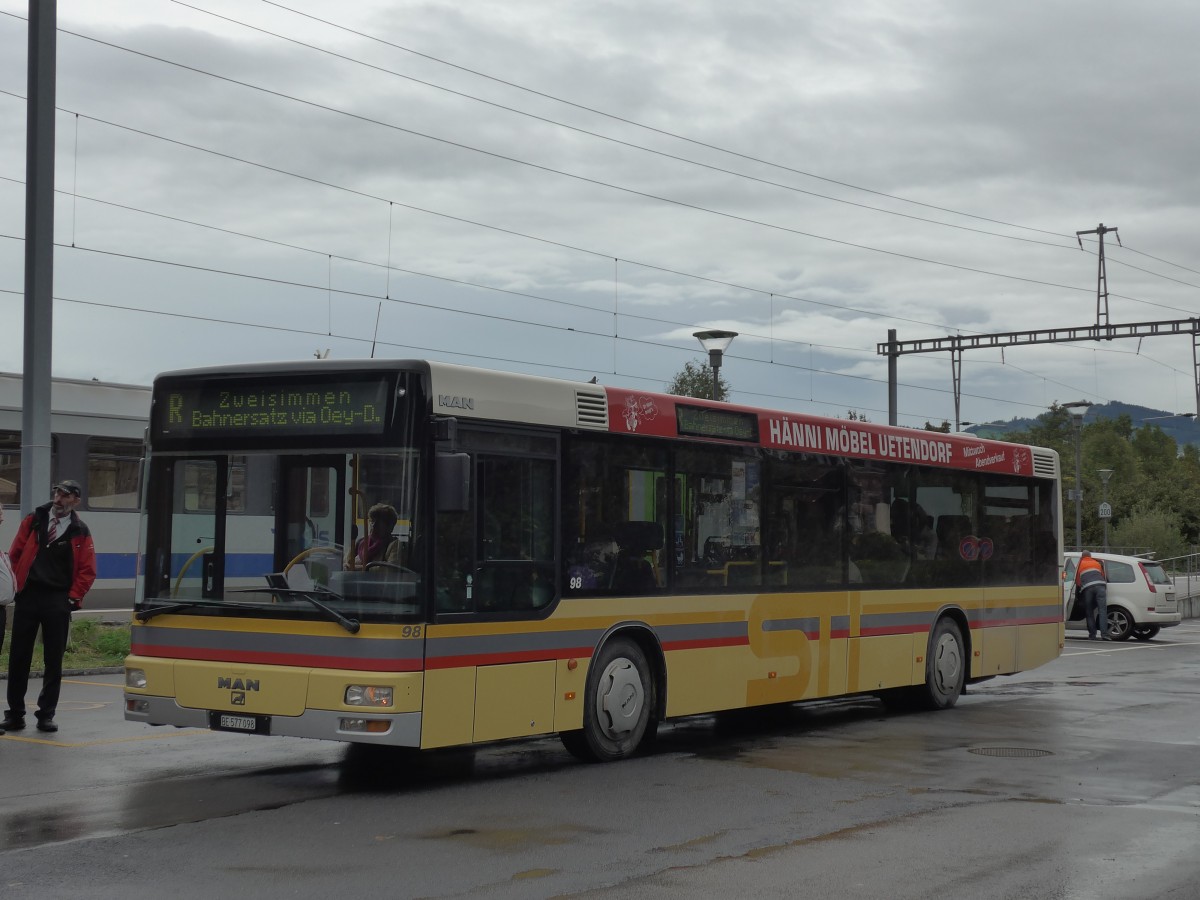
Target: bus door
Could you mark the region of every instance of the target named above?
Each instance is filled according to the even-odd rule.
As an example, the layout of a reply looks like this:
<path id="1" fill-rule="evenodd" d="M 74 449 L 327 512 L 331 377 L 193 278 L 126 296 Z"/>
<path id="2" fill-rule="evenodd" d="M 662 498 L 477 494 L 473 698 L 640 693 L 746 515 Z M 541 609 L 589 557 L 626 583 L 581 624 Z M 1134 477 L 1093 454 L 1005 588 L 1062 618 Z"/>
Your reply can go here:
<path id="1" fill-rule="evenodd" d="M 435 557 L 436 615 L 428 631 L 422 746 L 429 747 L 549 733 L 554 730 L 555 686 L 558 661 L 538 635 L 546 630 L 540 626 L 558 596 L 557 535 L 558 435 L 526 431 L 466 429 L 460 423 L 457 450 L 466 451 L 470 459 L 469 510 L 439 510 L 436 516 Z"/>
<path id="2" fill-rule="evenodd" d="M 153 470 L 150 497 L 160 499 L 148 512 L 159 535 L 155 550 L 146 560 L 147 574 L 144 599 L 173 599 L 192 600 L 220 598 L 225 580 L 225 515 L 230 484 L 227 457 L 164 459 Z"/>
<path id="3" fill-rule="evenodd" d="M 330 573 L 341 569 L 345 553 L 341 540 L 346 513 L 346 461 L 344 455 L 315 457 L 281 457 L 280 489 L 275 511 L 275 571 L 281 571 L 290 576 L 297 566 L 302 566 L 312 584 L 328 586 Z"/>

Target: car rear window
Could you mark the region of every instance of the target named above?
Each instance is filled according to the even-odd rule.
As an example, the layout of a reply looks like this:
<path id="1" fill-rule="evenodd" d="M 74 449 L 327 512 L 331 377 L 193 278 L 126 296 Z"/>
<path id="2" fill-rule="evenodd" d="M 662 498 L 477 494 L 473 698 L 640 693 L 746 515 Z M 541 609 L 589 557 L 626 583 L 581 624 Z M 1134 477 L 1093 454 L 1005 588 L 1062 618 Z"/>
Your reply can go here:
<path id="1" fill-rule="evenodd" d="M 1145 562 L 1141 564 L 1152 584 L 1161 585 L 1170 584 L 1170 579 L 1161 564 Z"/>

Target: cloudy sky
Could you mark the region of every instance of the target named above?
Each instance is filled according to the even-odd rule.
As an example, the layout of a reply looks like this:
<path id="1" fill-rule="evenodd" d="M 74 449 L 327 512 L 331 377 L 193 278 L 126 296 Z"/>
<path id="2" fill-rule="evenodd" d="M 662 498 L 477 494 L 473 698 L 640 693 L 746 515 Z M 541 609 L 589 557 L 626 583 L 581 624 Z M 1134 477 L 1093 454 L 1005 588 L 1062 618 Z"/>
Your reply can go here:
<path id="1" fill-rule="evenodd" d="M 1200 316 L 1200 176 L 1196 163 L 1200 5 L 1181 2 L 863 2 L 668 0 L 335 3 L 318 0 L 59 0 L 54 375 L 143 384 L 164 368 L 314 356 L 428 358 L 655 390 L 702 352 L 692 332 L 713 327 L 739 331 L 722 369 L 739 403 L 887 421 L 887 364 L 875 349 L 893 327 L 901 340 L 1090 325 L 1097 320 L 1097 243 L 1074 232 L 1116 225 L 1124 248 L 1106 238 L 1109 318 L 1114 325 Z M 978 422 L 1039 414 L 1052 402 L 1120 400 L 1180 411 L 1196 409 L 1192 338 L 1187 336 L 966 352 L 960 419 Z M 0 371 L 22 370 L 27 0 L 0 0 Z M 949 354 L 900 357 L 899 423 L 955 421 Z"/>

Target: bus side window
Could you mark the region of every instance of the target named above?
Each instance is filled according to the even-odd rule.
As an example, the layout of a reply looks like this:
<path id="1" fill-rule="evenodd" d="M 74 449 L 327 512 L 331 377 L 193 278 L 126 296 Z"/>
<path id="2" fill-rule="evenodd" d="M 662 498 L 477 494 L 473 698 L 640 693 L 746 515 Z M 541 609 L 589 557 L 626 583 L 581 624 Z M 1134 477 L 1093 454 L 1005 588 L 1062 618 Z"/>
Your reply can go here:
<path id="1" fill-rule="evenodd" d="M 630 522 L 619 523 L 614 530 L 618 551 L 614 563 L 610 586 L 615 594 L 642 595 L 657 592 L 660 586 L 650 557 L 662 549 L 664 538 L 661 524 L 654 522 Z"/>

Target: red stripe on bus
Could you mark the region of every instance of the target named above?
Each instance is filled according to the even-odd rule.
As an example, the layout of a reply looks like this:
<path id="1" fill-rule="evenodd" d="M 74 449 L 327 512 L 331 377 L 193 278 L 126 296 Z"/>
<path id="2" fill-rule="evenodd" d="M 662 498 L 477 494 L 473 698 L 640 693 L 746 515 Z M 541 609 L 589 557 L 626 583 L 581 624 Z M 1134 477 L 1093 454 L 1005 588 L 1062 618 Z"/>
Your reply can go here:
<path id="1" fill-rule="evenodd" d="M 857 636 L 861 637 L 872 636 L 881 636 L 906 634 L 927 633 L 930 629 L 930 625 L 910 625 L 908 626 L 865 628 L 861 628 Z"/>
<path id="2" fill-rule="evenodd" d="M 1053 616 L 1047 617 L 1029 617 L 1019 618 L 985 619 L 976 627 L 999 627 L 1019 625 L 1046 624 L 1055 624 L 1060 621 L 1057 617 Z"/>
<path id="3" fill-rule="evenodd" d="M 591 658 L 594 647 L 589 647 L 565 648 L 553 650 L 536 650 L 438 656 L 430 656 L 426 658 L 425 667 L 430 670 L 510 663 L 544 661 L 578 657 Z"/>
<path id="4" fill-rule="evenodd" d="M 669 651 L 736 646 L 745 646 L 749 644 L 749 636 L 741 635 L 737 636 L 704 639 L 684 640 L 665 642 L 661 645 L 664 651 Z"/>

